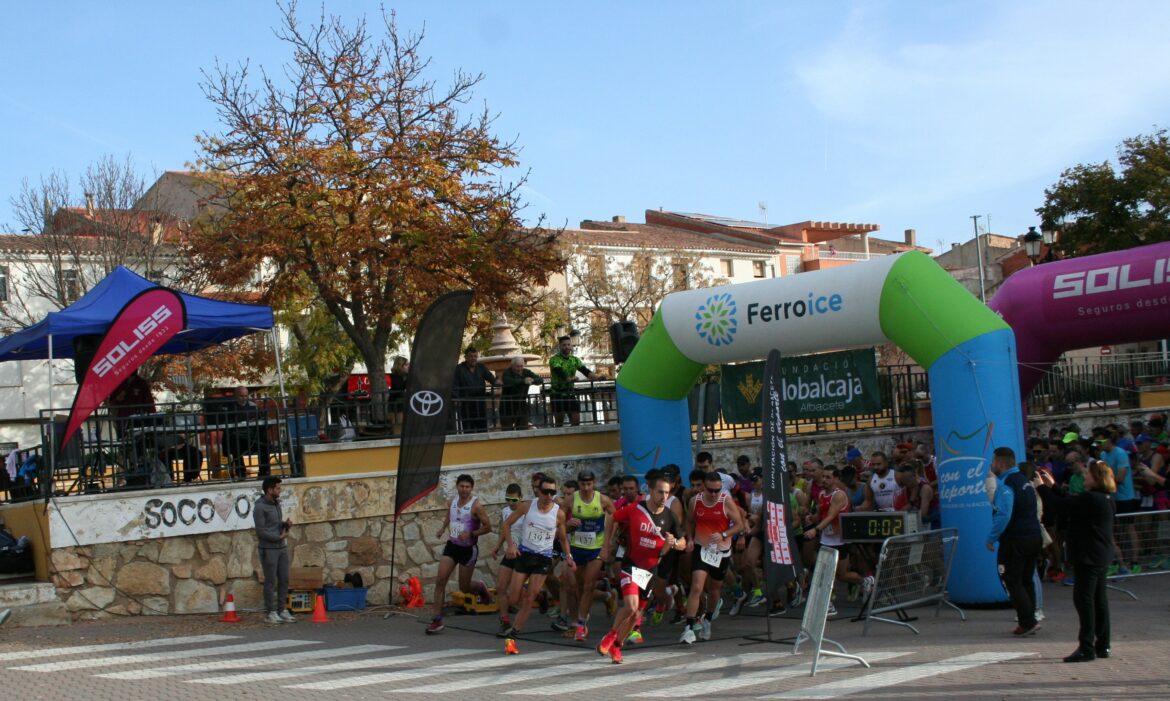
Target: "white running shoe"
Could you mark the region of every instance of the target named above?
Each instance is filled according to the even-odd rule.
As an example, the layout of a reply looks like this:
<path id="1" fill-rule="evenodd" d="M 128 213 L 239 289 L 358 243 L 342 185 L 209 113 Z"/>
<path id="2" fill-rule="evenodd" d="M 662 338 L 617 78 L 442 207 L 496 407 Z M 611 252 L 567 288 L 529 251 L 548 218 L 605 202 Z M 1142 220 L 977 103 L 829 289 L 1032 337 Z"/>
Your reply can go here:
<path id="1" fill-rule="evenodd" d="M 278 612 L 274 611 L 269 611 L 265 619 L 265 623 L 277 625 L 283 624 L 284 622 L 281 618 Z"/>
<path id="2" fill-rule="evenodd" d="M 862 588 L 864 598 L 869 598 L 873 591 L 875 584 L 875 578 L 871 575 L 863 577 Z"/>
<path id="3" fill-rule="evenodd" d="M 829 602 L 827 614 L 828 617 L 833 617 L 837 615 L 837 611 L 834 604 L 831 602 Z"/>
<path id="4" fill-rule="evenodd" d="M 711 636 L 711 620 L 707 618 L 703 618 L 700 623 L 700 630 L 698 634 L 699 641 L 709 641 Z"/>
<path id="5" fill-rule="evenodd" d="M 728 615 L 732 617 L 738 616 L 749 596 L 748 592 L 745 591 L 739 596 L 735 598 Z"/>
<path id="6" fill-rule="evenodd" d="M 278 615 L 282 622 L 287 623 L 296 623 L 298 619 L 290 612 L 287 610 L 282 610 Z"/>
<path id="7" fill-rule="evenodd" d="M 680 643 L 684 643 L 689 645 L 694 643 L 696 640 L 696 635 L 694 630 L 690 626 L 686 626 L 680 638 Z"/>

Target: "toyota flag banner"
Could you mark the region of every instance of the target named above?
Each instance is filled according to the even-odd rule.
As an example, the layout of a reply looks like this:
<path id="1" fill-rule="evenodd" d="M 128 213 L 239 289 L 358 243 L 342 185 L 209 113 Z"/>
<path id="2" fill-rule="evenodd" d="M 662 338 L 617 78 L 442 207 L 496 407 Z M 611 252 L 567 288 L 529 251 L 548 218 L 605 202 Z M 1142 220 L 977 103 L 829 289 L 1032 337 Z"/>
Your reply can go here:
<path id="1" fill-rule="evenodd" d="M 81 377 L 79 387 L 64 432 L 61 436 L 58 451 L 62 450 L 81 425 L 114 390 L 149 357 L 186 327 L 186 310 L 178 293 L 161 287 L 144 290 L 128 302 L 114 319 Z"/>
<path id="2" fill-rule="evenodd" d="M 471 289 L 445 294 L 434 302 L 424 315 L 415 336 L 404 396 L 404 417 L 395 492 L 395 518 L 405 509 L 432 491 L 438 484 L 446 433 L 454 375 L 472 296 Z"/>
<path id="3" fill-rule="evenodd" d="M 791 511 L 786 471 L 787 451 L 785 434 L 782 365 L 780 352 L 774 349 L 769 352 L 765 365 L 763 395 L 761 465 L 763 471 L 766 542 L 764 565 L 767 595 L 771 601 L 784 601 L 786 583 L 799 577 L 802 571 L 799 546 L 790 529 Z"/>

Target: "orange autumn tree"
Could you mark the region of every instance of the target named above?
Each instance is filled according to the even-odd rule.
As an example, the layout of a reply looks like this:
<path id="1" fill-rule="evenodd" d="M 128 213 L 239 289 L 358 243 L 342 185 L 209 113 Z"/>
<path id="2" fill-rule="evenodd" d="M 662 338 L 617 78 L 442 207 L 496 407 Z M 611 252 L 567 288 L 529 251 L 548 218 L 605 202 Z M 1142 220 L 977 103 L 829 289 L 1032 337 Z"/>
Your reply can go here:
<path id="1" fill-rule="evenodd" d="M 277 34 L 292 50 L 292 60 L 275 74 L 220 66 L 205 74 L 203 89 L 218 111 L 223 130 L 198 136 L 201 152 L 195 167 L 222 190 L 218 215 L 209 217 L 192 240 L 191 252 L 221 286 L 259 286 L 267 303 L 293 311 L 321 304 L 337 322 L 367 366 L 373 391 L 384 390 L 387 351 L 407 339 L 431 300 L 451 289 L 474 287 L 477 304 L 501 307 L 517 292 L 547 283 L 548 274 L 563 264 L 554 244 L 558 232 L 520 224 L 522 174 L 509 180 L 517 166 L 517 147 L 492 135 L 493 117 L 485 110 L 467 118 L 461 114 L 482 76 L 457 72 L 450 85 L 441 88 L 425 77 L 429 61 L 420 55 L 421 34 L 400 35 L 393 14 L 383 16 L 377 37 L 363 20 L 350 27 L 334 15 L 304 27 L 293 3 L 282 8 L 283 25 Z"/>

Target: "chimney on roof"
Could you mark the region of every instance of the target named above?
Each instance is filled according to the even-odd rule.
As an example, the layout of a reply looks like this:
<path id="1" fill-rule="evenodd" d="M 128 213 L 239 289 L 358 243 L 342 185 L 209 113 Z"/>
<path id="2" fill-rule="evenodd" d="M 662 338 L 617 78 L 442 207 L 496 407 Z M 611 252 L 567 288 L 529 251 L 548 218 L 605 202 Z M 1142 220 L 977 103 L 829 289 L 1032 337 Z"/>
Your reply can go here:
<path id="1" fill-rule="evenodd" d="M 88 216 L 93 217 L 95 214 L 95 200 L 93 192 L 85 192 L 84 194 L 86 202 L 86 212 Z"/>
<path id="2" fill-rule="evenodd" d="M 912 247 L 916 247 L 916 229 L 906 229 L 904 233 L 905 239 L 905 245 Z"/>
<path id="3" fill-rule="evenodd" d="M 952 242 L 951 247 L 952 251 L 953 250 L 960 248 L 960 244 L 955 242 Z"/>
<path id="4" fill-rule="evenodd" d="M 612 217 L 612 223 L 625 223 L 627 218 L 623 215 L 616 215 Z"/>

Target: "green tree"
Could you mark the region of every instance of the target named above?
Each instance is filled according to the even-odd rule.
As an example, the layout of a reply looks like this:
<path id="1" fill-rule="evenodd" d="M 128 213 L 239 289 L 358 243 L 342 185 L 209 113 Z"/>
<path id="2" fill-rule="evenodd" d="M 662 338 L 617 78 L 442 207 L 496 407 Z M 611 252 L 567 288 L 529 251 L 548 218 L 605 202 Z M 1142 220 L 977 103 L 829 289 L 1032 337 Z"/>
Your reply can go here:
<path id="1" fill-rule="evenodd" d="M 1170 140 L 1164 128 L 1152 134 L 1127 139 L 1118 147 L 1117 168 L 1108 161 L 1097 164 L 1081 164 L 1064 171 L 1059 181 L 1045 191 L 1045 204 L 1036 210 L 1044 226 L 1060 230 L 1057 246 L 1065 254 L 1093 254 L 1170 240 Z"/>
<path id="2" fill-rule="evenodd" d="M 371 32 L 363 19 L 351 27 L 332 15 L 308 27 L 299 21 L 294 3 L 282 7 L 284 22 L 277 35 L 291 47 L 292 59 L 279 71 L 254 77 L 248 66 L 214 68 L 202 85 L 222 121 L 222 132 L 198 137 L 202 152 L 195 166 L 222 191 L 222 211 L 191 237 L 191 251 L 222 286 L 257 285 L 269 303 L 291 309 L 322 305 L 359 352 L 371 378 L 371 391 L 385 390 L 386 352 L 407 338 L 431 300 L 450 289 L 474 287 L 478 304 L 500 308 L 518 291 L 546 284 L 549 273 L 562 265 L 554 231 L 522 225 L 518 218 L 523 174 L 509 181 L 517 166 L 517 148 L 492 135 L 493 118 L 486 110 L 467 118 L 460 113 L 483 76 L 458 72 L 444 88 L 425 78 L 428 60 L 420 55 L 421 35 L 400 35 L 393 14 L 382 16 L 384 32 Z"/>

